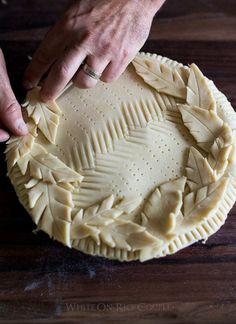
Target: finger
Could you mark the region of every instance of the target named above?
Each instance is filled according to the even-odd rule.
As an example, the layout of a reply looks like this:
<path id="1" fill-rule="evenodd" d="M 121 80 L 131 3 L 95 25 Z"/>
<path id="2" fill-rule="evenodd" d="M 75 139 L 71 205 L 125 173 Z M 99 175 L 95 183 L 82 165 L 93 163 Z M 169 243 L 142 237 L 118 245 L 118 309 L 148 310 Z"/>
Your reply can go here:
<path id="1" fill-rule="evenodd" d="M 89 88 L 93 87 L 97 84 L 98 80 L 95 79 L 86 74 L 82 67 L 76 74 L 73 79 L 73 83 L 79 88 Z M 92 55 L 88 55 L 86 59 L 86 62 L 91 69 L 98 75 L 102 74 L 104 70 L 111 60 L 107 58 L 96 57 Z"/>
<path id="2" fill-rule="evenodd" d="M 9 133 L 7 133 L 4 129 L 0 128 L 0 142 L 4 142 L 8 140 L 10 136 Z"/>
<path id="3" fill-rule="evenodd" d="M 0 122 L 0 143 L 3 142 L 7 141 L 9 139 L 10 135 L 5 129 L 4 131 L 4 127 Z"/>
<path id="4" fill-rule="evenodd" d="M 85 50 L 81 47 L 72 48 L 66 52 L 64 54 L 54 65 L 51 69 L 49 74 L 42 88 L 41 93 L 41 100 L 46 101 L 53 100 L 63 89 L 66 85 L 72 78 L 85 58 L 87 54 Z"/>
<path id="5" fill-rule="evenodd" d="M 28 131 L 27 127 L 22 117 L 21 108 L 14 96 L 12 92 L 12 94 L 8 93 L 2 93 L 3 96 L 0 97 L 0 115 L 1 121 L 7 129 L 15 135 L 20 136 L 27 135 Z"/>
<path id="6" fill-rule="evenodd" d="M 0 82 L 0 119 L 2 124 L 15 135 L 24 135 L 28 133 L 27 127 L 23 119 L 20 105 L 19 105 L 11 88 L 9 79 L 7 73 L 4 57 L 2 52 L 0 49 L 0 77 L 1 75 Z"/>
<path id="7" fill-rule="evenodd" d="M 62 40 L 62 36 L 55 35 L 56 29 L 55 27 L 47 33 L 43 41 L 33 56 L 31 61 L 28 66 L 25 72 L 23 79 L 23 84 L 26 89 L 30 89 L 37 86 L 42 77 L 48 70 L 52 64 L 56 61 L 60 54 L 64 49 L 64 46 L 61 46 Z"/>
<path id="8" fill-rule="evenodd" d="M 124 60 L 111 60 L 111 61 L 104 71 L 101 77 L 101 80 L 105 82 L 112 82 L 118 79 L 120 76 L 125 70 L 131 61 L 132 61 L 133 57 L 132 58 L 130 57 L 131 58 L 127 58 Z"/>

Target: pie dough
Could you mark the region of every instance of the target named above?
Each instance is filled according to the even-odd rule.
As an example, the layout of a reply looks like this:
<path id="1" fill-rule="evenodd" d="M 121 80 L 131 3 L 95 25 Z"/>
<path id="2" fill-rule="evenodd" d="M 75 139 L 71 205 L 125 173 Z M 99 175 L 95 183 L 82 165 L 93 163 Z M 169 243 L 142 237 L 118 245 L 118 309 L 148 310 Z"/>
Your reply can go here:
<path id="1" fill-rule="evenodd" d="M 142 261 L 171 254 L 200 240 L 204 241 L 223 225 L 236 197 L 236 163 L 235 138 L 236 122 L 234 110 L 223 94 L 201 72 L 194 63 L 188 67 L 158 55 L 146 53 L 139 53 L 120 78 L 115 82 L 108 84 L 101 82 L 93 89 L 83 90 L 70 85 L 55 101 L 46 104 L 39 101 L 39 87 L 28 92 L 25 108 L 29 134 L 23 137 L 11 137 L 7 144 L 6 155 L 9 176 L 20 201 L 29 213 L 39 229 L 68 247 L 72 247 L 89 254 L 104 256 L 108 258 L 128 261 L 138 259 Z"/>

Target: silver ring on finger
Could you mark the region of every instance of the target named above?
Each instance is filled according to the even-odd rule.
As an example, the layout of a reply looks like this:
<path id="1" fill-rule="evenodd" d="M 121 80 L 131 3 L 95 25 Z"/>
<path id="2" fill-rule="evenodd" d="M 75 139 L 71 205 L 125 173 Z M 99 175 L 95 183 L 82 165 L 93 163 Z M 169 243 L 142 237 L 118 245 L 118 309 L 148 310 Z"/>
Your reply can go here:
<path id="1" fill-rule="evenodd" d="M 83 68 L 84 73 L 90 77 L 96 80 L 99 80 L 101 76 L 102 75 L 96 72 L 86 63 L 84 63 Z"/>

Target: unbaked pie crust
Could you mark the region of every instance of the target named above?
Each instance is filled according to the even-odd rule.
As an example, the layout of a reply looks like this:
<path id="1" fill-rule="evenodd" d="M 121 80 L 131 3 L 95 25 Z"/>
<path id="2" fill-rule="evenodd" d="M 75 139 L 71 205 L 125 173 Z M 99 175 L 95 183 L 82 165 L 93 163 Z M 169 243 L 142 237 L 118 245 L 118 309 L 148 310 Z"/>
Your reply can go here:
<path id="1" fill-rule="evenodd" d="M 6 155 L 9 176 L 20 201 L 30 214 L 37 227 L 65 245 L 90 254 L 104 256 L 108 258 L 128 261 L 138 259 L 142 261 L 171 254 L 199 240 L 205 241 L 223 225 L 228 213 L 235 201 L 236 193 L 235 112 L 226 98 L 215 86 L 212 81 L 208 80 L 194 64 L 188 67 L 155 54 L 139 53 L 117 82 L 107 84 L 100 82 L 94 89 L 84 90 L 71 86 L 64 91 L 56 101 L 45 104 L 39 101 L 39 88 L 34 89 L 28 93 L 25 103 L 29 133 L 26 137 L 13 137 L 7 142 Z"/>

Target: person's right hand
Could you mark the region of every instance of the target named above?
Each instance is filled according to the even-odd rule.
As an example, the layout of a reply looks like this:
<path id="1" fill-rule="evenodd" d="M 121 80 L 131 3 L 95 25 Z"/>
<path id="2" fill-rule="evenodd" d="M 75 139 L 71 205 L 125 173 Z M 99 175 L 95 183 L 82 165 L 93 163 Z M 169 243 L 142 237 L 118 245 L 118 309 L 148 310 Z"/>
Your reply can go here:
<path id="1" fill-rule="evenodd" d="M 4 57 L 1 48 L 0 51 L 0 142 L 6 141 L 10 137 L 10 133 L 20 136 L 28 133 L 27 127 L 23 119 L 20 106 L 16 99 L 11 87 L 6 68 Z"/>
<path id="2" fill-rule="evenodd" d="M 87 74 L 82 67 L 82 63 L 86 63 L 96 74 L 101 75 L 100 79 L 104 82 L 111 82 L 116 80 L 120 76 L 142 47 L 147 39 L 154 16 L 164 2 L 163 0 L 81 0 L 75 2 L 62 16 L 48 33 L 38 49 L 33 56 L 32 60 L 26 70 L 24 78 L 24 86 L 28 90 L 38 85 L 46 73 L 48 74 L 43 84 L 40 92 L 41 98 L 45 102 L 56 98 L 71 79 L 78 88 L 90 88 L 95 86 L 98 81 Z"/>

